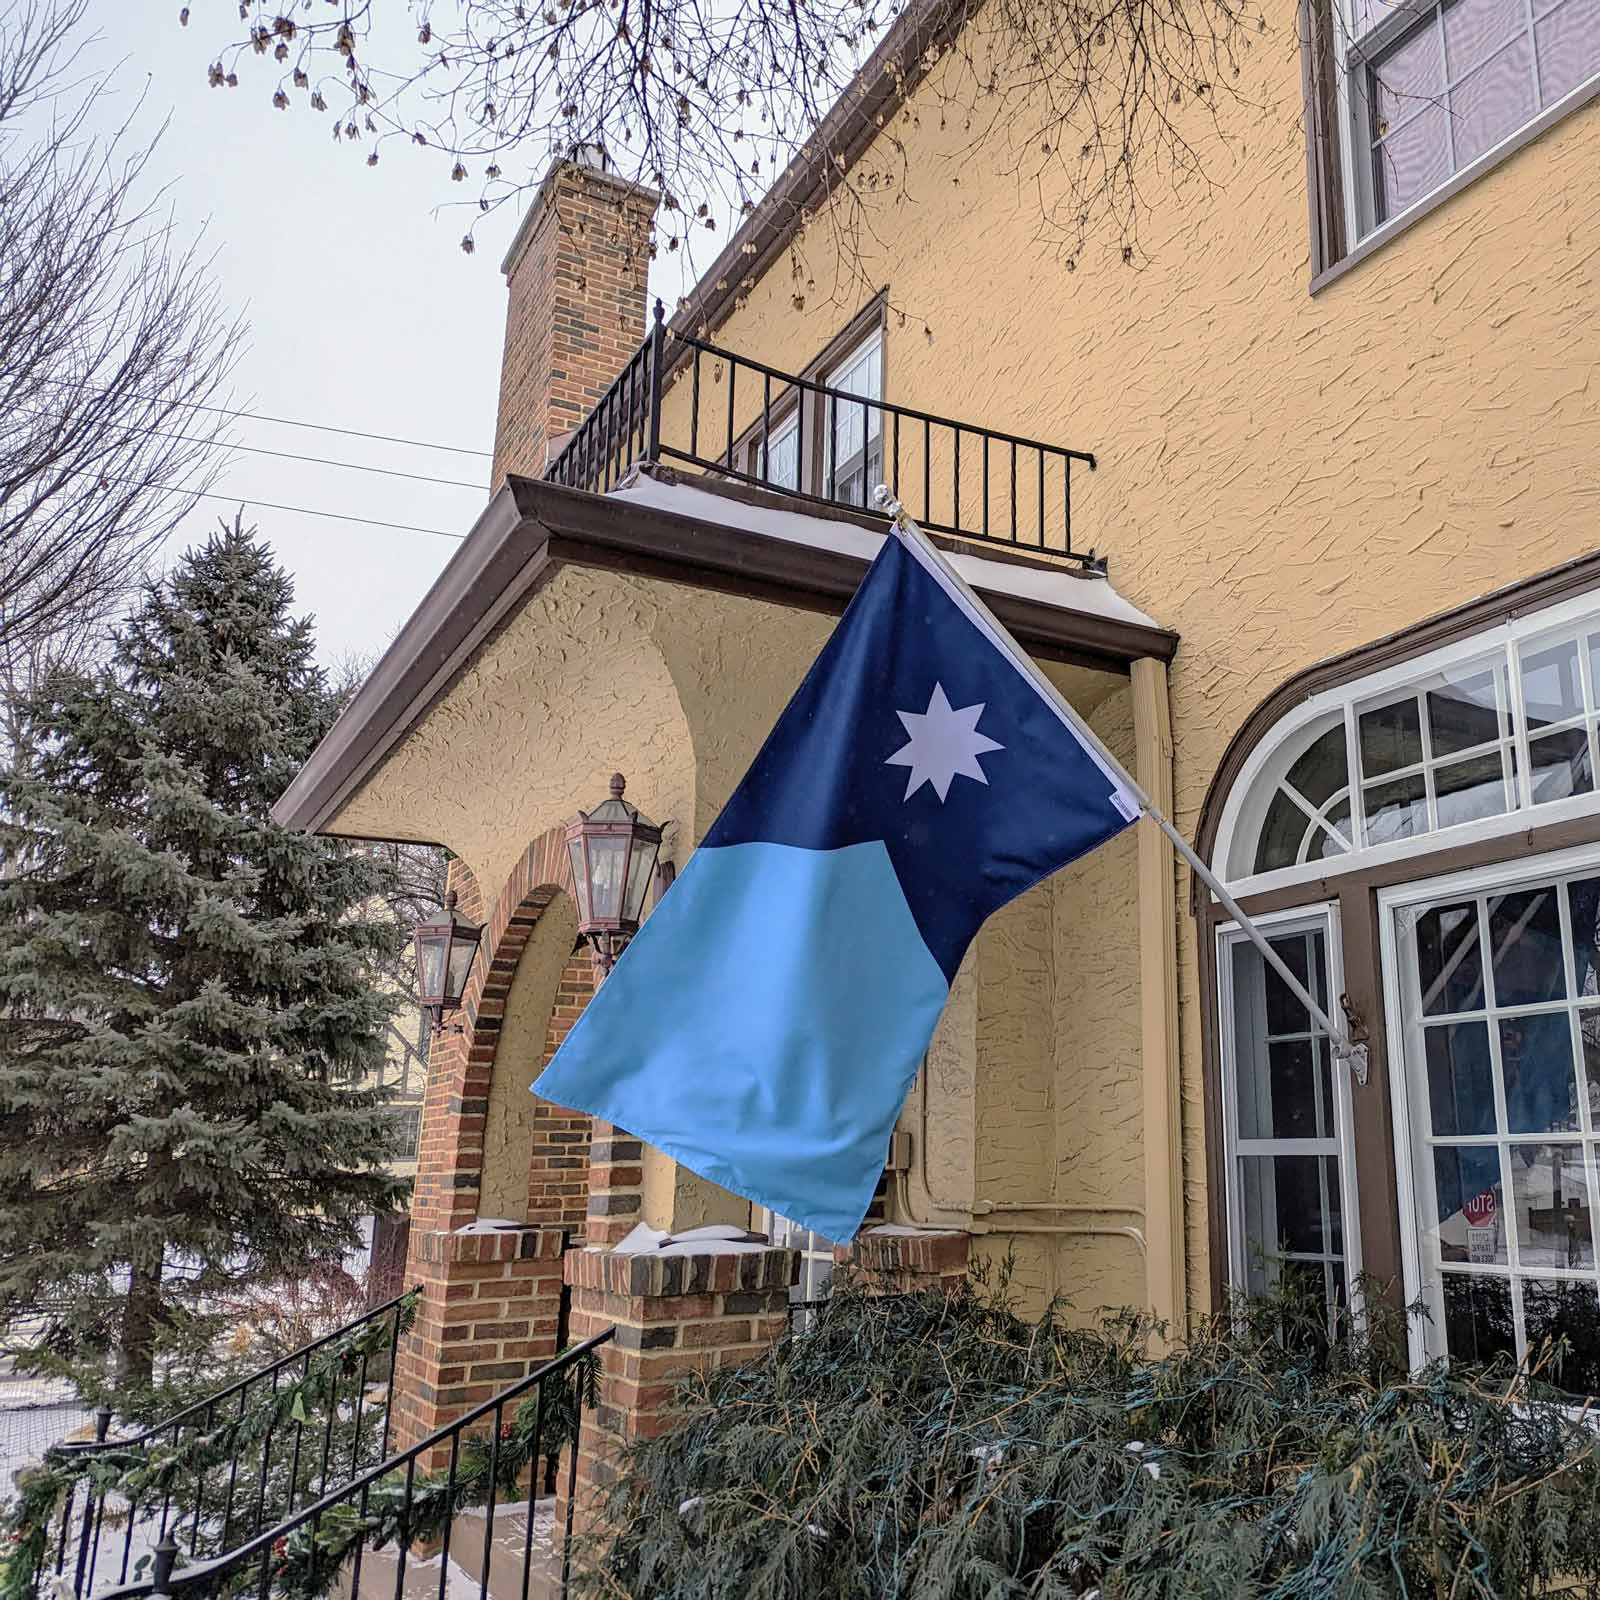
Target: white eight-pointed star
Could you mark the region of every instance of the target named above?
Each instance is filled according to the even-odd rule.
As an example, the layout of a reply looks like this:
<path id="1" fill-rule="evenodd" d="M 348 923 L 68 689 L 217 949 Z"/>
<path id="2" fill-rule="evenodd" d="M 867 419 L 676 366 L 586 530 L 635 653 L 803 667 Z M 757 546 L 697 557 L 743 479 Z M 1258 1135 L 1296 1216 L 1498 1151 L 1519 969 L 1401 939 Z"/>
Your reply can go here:
<path id="1" fill-rule="evenodd" d="M 897 711 L 910 741 L 888 758 L 885 764 L 911 768 L 904 799 L 908 801 L 924 782 L 931 785 L 943 803 L 955 776 L 962 775 L 987 785 L 987 779 L 976 757 L 1005 747 L 977 731 L 976 724 L 986 708 L 984 702 L 953 710 L 940 684 L 935 684 L 926 713 Z"/>

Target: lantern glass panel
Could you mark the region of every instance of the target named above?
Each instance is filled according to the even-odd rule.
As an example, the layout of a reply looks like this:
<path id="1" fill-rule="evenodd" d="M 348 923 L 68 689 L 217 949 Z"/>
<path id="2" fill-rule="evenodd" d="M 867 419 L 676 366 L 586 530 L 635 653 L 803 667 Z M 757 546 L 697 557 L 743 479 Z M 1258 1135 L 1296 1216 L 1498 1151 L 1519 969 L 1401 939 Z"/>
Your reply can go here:
<path id="1" fill-rule="evenodd" d="M 419 997 L 423 1004 L 437 1003 L 443 996 L 449 938 L 447 931 L 436 928 L 418 929 L 415 937 L 418 975 Z"/>
<path id="2" fill-rule="evenodd" d="M 463 932 L 458 930 L 452 938 L 450 947 L 449 984 L 446 999 L 452 1002 L 459 1001 L 465 989 L 472 962 L 478 947 L 478 938 L 474 929 Z"/>
<path id="3" fill-rule="evenodd" d="M 590 915 L 595 921 L 604 922 L 620 920 L 627 858 L 630 840 L 627 835 L 591 836 L 588 842 L 590 869 Z"/>
<path id="4" fill-rule="evenodd" d="M 568 845 L 574 892 L 577 902 L 577 911 L 580 924 L 587 924 L 591 919 L 588 879 L 585 858 L 584 843 L 581 836 L 574 836 L 568 840 Z"/>
<path id="5" fill-rule="evenodd" d="M 659 842 L 641 838 L 635 841 L 634 850 L 629 866 L 623 913 L 624 921 L 636 924 L 642 921 L 646 897 L 660 846 Z"/>

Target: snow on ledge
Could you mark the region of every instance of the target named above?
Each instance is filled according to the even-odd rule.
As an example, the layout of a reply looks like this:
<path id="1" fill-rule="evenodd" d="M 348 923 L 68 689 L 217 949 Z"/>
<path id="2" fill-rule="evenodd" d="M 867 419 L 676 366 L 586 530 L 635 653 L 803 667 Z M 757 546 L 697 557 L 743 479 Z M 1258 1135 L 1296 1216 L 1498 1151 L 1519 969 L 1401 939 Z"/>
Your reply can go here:
<path id="1" fill-rule="evenodd" d="M 607 497 L 826 551 L 871 560 L 879 551 L 881 536 L 843 519 L 763 506 L 679 482 L 669 484 L 641 472 L 632 482 L 610 491 Z M 953 567 L 968 584 L 980 590 L 1045 604 L 1059 610 L 1107 620 L 1152 627 L 1161 626 L 1119 594 L 1104 576 L 1049 569 L 945 550 Z"/>
<path id="2" fill-rule="evenodd" d="M 767 1236 L 730 1225 L 714 1224 L 694 1228 L 675 1234 L 640 1223 L 611 1249 L 611 1254 L 628 1255 L 650 1254 L 669 1255 L 734 1254 L 759 1252 L 771 1248 Z"/>

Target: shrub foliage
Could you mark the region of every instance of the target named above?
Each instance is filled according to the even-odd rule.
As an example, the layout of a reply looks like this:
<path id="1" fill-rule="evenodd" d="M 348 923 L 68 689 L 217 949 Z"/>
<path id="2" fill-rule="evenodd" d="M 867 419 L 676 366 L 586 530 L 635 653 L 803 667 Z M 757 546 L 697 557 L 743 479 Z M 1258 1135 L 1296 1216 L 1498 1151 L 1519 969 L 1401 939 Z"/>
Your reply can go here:
<path id="1" fill-rule="evenodd" d="M 761 1362 L 691 1380 L 681 1426 L 633 1447 L 611 1496 L 609 1541 L 584 1554 L 586 1593 L 643 1600 L 881 1600 L 894 1595 L 926 1600 L 1190 1600 L 1194 1597 L 1525 1596 L 1548 1588 L 1600 1597 L 1600 1435 L 1555 1384 L 1563 1352 L 1549 1349 L 1532 1370 L 1406 1371 L 1402 1317 L 1383 1314 L 1329 1331 L 1325 1308 L 1288 1297 L 1241 1306 L 1198 1327 L 1189 1341 L 1161 1359 L 1148 1360 L 1150 1326 L 1129 1315 L 1071 1327 L 1057 1306 L 1033 1322 L 1014 1313 L 1002 1288 L 972 1286 L 948 1299 L 938 1292 L 879 1299 L 846 1285 L 812 1331 L 785 1339 Z"/>

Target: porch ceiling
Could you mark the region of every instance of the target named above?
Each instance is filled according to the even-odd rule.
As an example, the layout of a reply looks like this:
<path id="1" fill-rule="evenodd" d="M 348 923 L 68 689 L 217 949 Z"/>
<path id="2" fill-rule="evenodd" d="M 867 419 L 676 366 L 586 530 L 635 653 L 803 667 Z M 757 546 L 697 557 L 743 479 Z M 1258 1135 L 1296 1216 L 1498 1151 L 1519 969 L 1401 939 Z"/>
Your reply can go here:
<path id="1" fill-rule="evenodd" d="M 659 470 L 606 497 L 515 476 L 493 497 L 467 539 L 273 811 L 280 823 L 308 830 L 374 836 L 373 818 L 341 817 L 355 793 L 371 783 L 509 624 L 566 568 L 729 596 L 827 615 L 838 613 L 853 593 L 884 530 L 884 519 L 831 510 L 805 515 L 779 496 L 743 489 L 733 496 Z M 1085 577 L 1054 562 L 963 547 L 958 563 L 965 577 L 1030 654 L 1055 666 L 1050 674 L 1083 710 L 1093 709 L 1139 656 L 1172 657 L 1177 636 L 1149 621 L 1100 578 Z M 397 822 L 393 837 L 416 838 L 416 831 Z M 527 696 L 533 685 L 523 680 L 507 692 Z"/>

